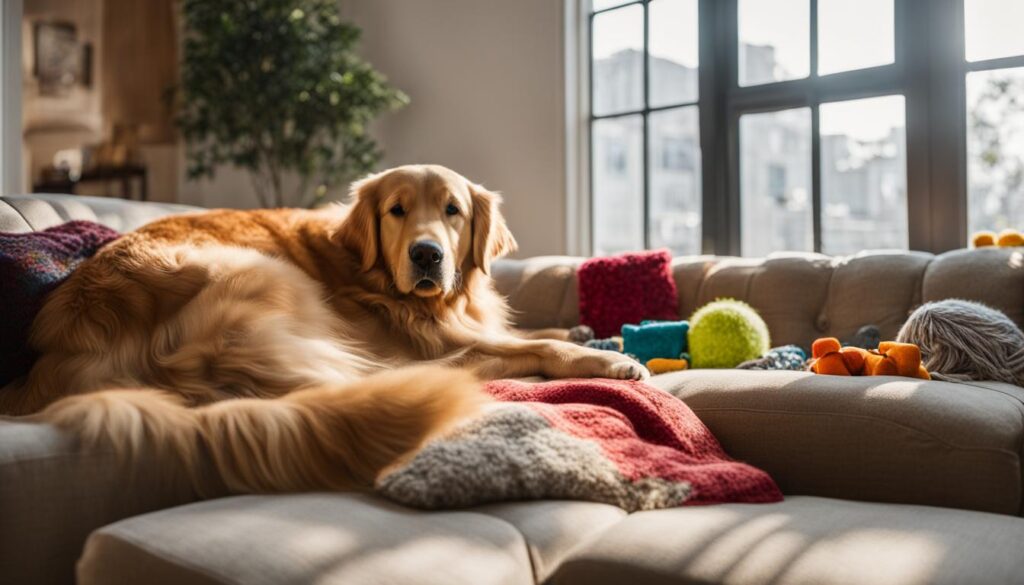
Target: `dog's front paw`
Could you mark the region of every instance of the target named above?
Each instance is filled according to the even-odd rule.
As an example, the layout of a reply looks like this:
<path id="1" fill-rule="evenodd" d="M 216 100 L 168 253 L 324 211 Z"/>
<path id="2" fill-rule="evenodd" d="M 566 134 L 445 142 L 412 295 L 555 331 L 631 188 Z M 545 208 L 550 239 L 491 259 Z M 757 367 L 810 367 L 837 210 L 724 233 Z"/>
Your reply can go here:
<path id="1" fill-rule="evenodd" d="M 623 356 L 626 358 L 610 365 L 606 377 L 614 379 L 631 380 L 645 380 L 649 378 L 650 374 L 647 368 L 630 358 Z"/>

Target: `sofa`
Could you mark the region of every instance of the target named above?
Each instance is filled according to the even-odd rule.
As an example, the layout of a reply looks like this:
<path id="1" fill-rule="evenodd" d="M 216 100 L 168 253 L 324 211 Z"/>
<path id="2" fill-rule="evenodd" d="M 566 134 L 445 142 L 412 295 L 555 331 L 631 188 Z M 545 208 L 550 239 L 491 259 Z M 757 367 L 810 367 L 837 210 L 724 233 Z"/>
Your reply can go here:
<path id="1" fill-rule="evenodd" d="M 630 514 L 606 504 L 562 501 L 508 502 L 469 509 L 427 513 L 409 509 L 362 492 L 239 496 L 203 501 L 157 466 L 124 469 L 105 451 L 81 451 L 69 437 L 44 424 L 11 418 L 0 420 L 0 583 L 161 584 L 569 584 L 944 584 L 1024 582 L 1024 388 L 998 382 L 953 383 L 891 377 L 847 378 L 788 371 L 691 370 L 652 377 L 649 383 L 686 401 L 731 454 L 771 473 L 787 497 L 780 503 L 687 507 Z M 776 345 L 794 343 L 806 346 L 820 336 L 850 337 L 861 325 L 875 324 L 891 339 L 911 310 L 923 302 L 953 297 L 984 301 L 1024 325 L 1024 249 L 958 250 L 936 256 L 919 252 L 876 251 L 838 259 L 814 254 L 775 254 L 766 258 L 686 257 L 673 260 L 681 316 L 720 296 L 746 300 L 762 314 Z M 498 287 L 509 299 L 522 329 L 577 325 L 576 258 L 546 257 L 498 262 L 493 272 Z M 72 219 L 90 219 L 124 231 L 166 214 L 192 211 L 188 207 L 75 196 L 37 195 L 0 198 L 0 231 L 36 231 Z"/>

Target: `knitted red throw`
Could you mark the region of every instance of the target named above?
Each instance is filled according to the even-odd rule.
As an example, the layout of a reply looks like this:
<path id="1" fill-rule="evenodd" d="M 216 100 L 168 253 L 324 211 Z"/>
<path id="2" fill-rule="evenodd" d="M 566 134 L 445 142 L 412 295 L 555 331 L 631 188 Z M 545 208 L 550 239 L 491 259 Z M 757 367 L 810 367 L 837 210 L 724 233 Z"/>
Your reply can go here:
<path id="1" fill-rule="evenodd" d="M 638 382 L 605 380 L 566 380 L 534 384 L 512 381 L 496 381 L 486 387 L 498 401 L 479 417 L 446 436 L 427 444 L 412 460 L 379 479 L 377 489 L 381 494 L 404 504 L 425 509 L 458 508 L 499 501 L 535 499 L 574 499 L 608 503 L 633 511 L 688 505 L 733 502 L 774 502 L 783 499 L 778 487 L 765 472 L 729 458 L 709 430 L 683 402 L 660 390 Z"/>
<path id="2" fill-rule="evenodd" d="M 591 327 L 599 338 L 620 335 L 622 324 L 638 324 L 644 320 L 674 320 L 679 318 L 678 309 L 677 288 L 671 272 L 671 256 L 668 250 L 620 254 L 613 257 L 593 258 L 584 262 L 577 271 L 580 323 Z"/>

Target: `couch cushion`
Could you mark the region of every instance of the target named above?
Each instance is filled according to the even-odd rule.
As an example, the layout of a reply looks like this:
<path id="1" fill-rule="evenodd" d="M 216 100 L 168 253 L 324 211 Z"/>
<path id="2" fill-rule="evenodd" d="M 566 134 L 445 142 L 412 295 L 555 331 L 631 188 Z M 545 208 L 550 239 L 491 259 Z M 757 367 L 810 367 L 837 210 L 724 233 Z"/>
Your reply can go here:
<path id="1" fill-rule="evenodd" d="M 519 502 L 496 504 L 479 507 L 475 511 L 499 518 L 514 526 L 523 535 L 533 566 L 535 580 L 539 583 L 547 579 L 572 552 L 585 545 L 616 524 L 627 515 L 625 511 L 615 506 L 580 501 L 539 501 L 526 503 Z"/>
<path id="2" fill-rule="evenodd" d="M 972 250 L 957 250 L 940 255 L 930 264 L 924 276 L 921 302 L 927 302 L 955 298 L 977 301 L 1004 312 L 1020 326 L 1024 327 L 1024 248 L 984 248 Z"/>
<path id="3" fill-rule="evenodd" d="M 897 333 L 909 314 L 920 302 L 922 281 L 926 269 L 934 256 L 925 253 L 871 252 L 836 259 L 829 286 L 822 329 L 841 339 L 852 337 L 860 327 L 871 324 L 879 327 L 883 341 L 895 339 Z"/>
<path id="4" fill-rule="evenodd" d="M 730 455 L 768 471 L 786 494 L 803 494 L 873 501 L 933 505 L 1012 514 L 1021 514 L 1021 447 L 1024 440 L 1024 389 L 1009 385 L 973 385 L 890 377 L 848 377 L 816 375 L 804 372 L 767 372 L 732 370 L 694 370 L 653 377 L 651 383 L 683 399 L 712 431 Z"/>
<path id="5" fill-rule="evenodd" d="M 79 584 L 166 584 L 183 582 L 249 584 L 334 583 L 350 585 L 385 583 L 452 584 L 534 584 L 534 562 L 542 578 L 580 543 L 622 518 L 621 510 L 599 504 L 544 502 L 499 505 L 476 510 L 429 513 L 414 511 L 368 495 L 342 494 L 306 494 L 285 496 L 242 496 L 209 501 L 139 516 L 100 529 L 91 536 L 78 566 Z"/>
<path id="6" fill-rule="evenodd" d="M 999 515 L 894 504 L 868 504 L 810 497 L 792 497 L 779 504 L 757 505 L 731 504 L 712 507 L 679 508 L 634 514 L 567 559 L 551 580 L 554 585 L 585 583 L 592 585 L 635 583 L 648 585 L 728 583 L 732 585 L 796 585 L 824 583 L 854 585 L 958 585 L 966 583 L 1017 584 L 1024 573 L 1024 556 L 1019 553 L 1024 537 L 1024 520 Z"/>
<path id="7" fill-rule="evenodd" d="M 526 329 L 538 329 L 552 327 L 568 328 L 579 324 L 578 289 L 576 270 L 584 259 L 558 256 L 532 258 L 528 260 L 502 260 L 494 264 L 492 274 L 498 292 L 506 296 L 514 310 L 513 320 L 517 326 Z"/>
<path id="8" fill-rule="evenodd" d="M 84 220 L 93 221 L 122 232 L 134 230 L 144 224 L 164 216 L 203 210 L 192 206 L 163 203 L 145 203 L 113 198 L 69 195 L 35 194 L 0 197 L 0 231 L 19 233 L 42 230 L 72 220 Z"/>
<path id="9" fill-rule="evenodd" d="M 191 501 L 196 495 L 151 458 L 141 459 L 153 464 L 144 464 L 129 470 L 118 465 L 110 452 L 100 450 L 84 451 L 77 448 L 69 436 L 48 425 L 17 421 L 0 417 L 0 583 L 64 584 L 73 582 L 74 564 L 89 533 L 99 527 L 130 516 Z"/>
<path id="10" fill-rule="evenodd" d="M 816 254 L 776 254 L 764 259 L 723 259 L 708 271 L 701 285 L 697 303 L 698 307 L 717 299 L 727 297 L 747 302 L 758 311 L 768 326 L 773 345 L 799 344 L 808 347 L 811 340 L 824 334 L 825 328 L 820 319 L 823 310 L 832 270 L 831 258 Z"/>

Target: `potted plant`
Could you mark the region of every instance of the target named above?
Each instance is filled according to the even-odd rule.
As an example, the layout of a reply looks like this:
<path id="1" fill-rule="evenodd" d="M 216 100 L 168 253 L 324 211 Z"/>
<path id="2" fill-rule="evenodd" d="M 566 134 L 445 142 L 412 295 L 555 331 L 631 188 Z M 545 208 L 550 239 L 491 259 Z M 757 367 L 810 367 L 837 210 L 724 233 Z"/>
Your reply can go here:
<path id="1" fill-rule="evenodd" d="M 324 197 L 329 188 L 373 169 L 382 153 L 368 131 L 368 124 L 381 113 L 408 103 L 408 98 L 354 52 L 361 30 L 341 19 L 337 0 L 187 0 L 183 2 L 184 42 L 177 121 L 186 143 L 187 173 L 189 178 L 212 177 L 220 165 L 228 164 L 247 170 L 263 206 L 312 206 Z M 285 193 L 284 179 L 289 173 L 299 178 L 297 187 Z"/>

